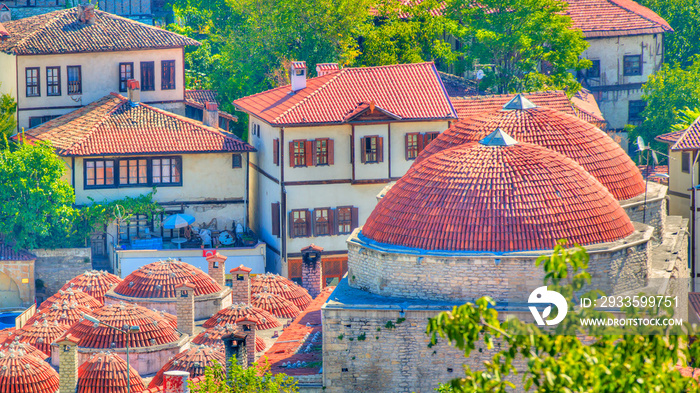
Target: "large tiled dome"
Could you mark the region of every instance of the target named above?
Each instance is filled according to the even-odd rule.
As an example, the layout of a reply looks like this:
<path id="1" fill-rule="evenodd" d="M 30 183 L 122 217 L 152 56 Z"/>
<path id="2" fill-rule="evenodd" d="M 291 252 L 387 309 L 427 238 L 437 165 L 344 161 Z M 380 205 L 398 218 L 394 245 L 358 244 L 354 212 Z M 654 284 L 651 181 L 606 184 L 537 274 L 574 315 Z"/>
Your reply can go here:
<path id="1" fill-rule="evenodd" d="M 162 385 L 164 381 L 164 372 L 177 370 L 189 372 L 191 378 L 198 376 L 203 375 L 206 367 L 210 367 L 217 363 L 225 368 L 226 363 L 223 347 L 195 346 L 176 355 L 161 368 L 149 384 L 149 388 L 156 387 Z"/>
<path id="2" fill-rule="evenodd" d="M 80 289 L 84 292 L 92 296 L 100 302 L 104 304 L 104 294 L 121 282 L 121 278 L 108 272 L 95 270 L 91 271 L 87 271 L 67 282 L 61 289 L 65 291 L 70 288 L 75 289 Z"/>
<path id="3" fill-rule="evenodd" d="M 93 355 L 78 368 L 78 380 L 76 393 L 127 393 L 126 374 L 127 376 L 127 365 L 125 361 L 118 356 L 112 353 L 101 352 Z M 140 392 L 146 390 L 143 381 L 137 372 L 131 367 L 129 367 L 129 380 L 131 392 Z"/>
<path id="4" fill-rule="evenodd" d="M 605 187 L 574 161 L 552 150 L 529 143 L 519 143 L 500 130 L 496 130 L 480 142 L 462 145 L 435 154 L 415 165 L 390 189 L 371 214 L 360 234 L 378 243 L 428 250 L 507 252 L 552 249 L 561 238 L 583 245 L 608 242 L 620 239 L 633 233 L 634 227 L 619 203 Z"/>
<path id="5" fill-rule="evenodd" d="M 266 292 L 261 292 L 259 293 L 254 293 L 251 298 L 251 304 L 256 307 L 260 308 L 269 312 L 277 317 L 286 318 L 296 318 L 301 312 L 297 306 L 296 306 L 290 301 L 272 293 Z"/>
<path id="6" fill-rule="evenodd" d="M 501 110 L 479 114 L 456 123 L 425 147 L 416 160 L 416 164 L 435 153 L 457 145 L 481 140 L 498 127 L 518 141 L 536 144 L 556 151 L 572 159 L 582 166 L 611 192 L 616 199 L 625 200 L 642 194 L 645 189 L 644 180 L 639 170 L 622 148 L 605 133 L 593 125 L 574 116 L 544 107 L 537 107 L 519 94 Z"/>
<path id="7" fill-rule="evenodd" d="M 195 286 L 195 296 L 219 292 L 224 289 L 208 275 L 201 270 L 189 264 L 174 260 L 162 260 L 146 265 L 131 273 L 119 284 L 114 288 L 114 292 L 120 295 L 141 298 L 175 298 L 175 287 L 180 284 L 189 282 Z"/>
<path id="8" fill-rule="evenodd" d="M 26 324 L 23 328 L 16 332 L 16 334 L 20 342 L 28 343 L 41 351 L 46 355 L 51 356 L 51 344 L 62 335 L 66 332 L 70 325 L 59 323 L 57 320 L 51 321 L 44 319 L 36 319 L 31 322 Z"/>
<path id="9" fill-rule="evenodd" d="M 259 308 L 243 303 L 236 303 L 219 311 L 203 324 L 203 328 L 210 328 L 218 325 L 235 324 L 238 319 L 245 318 L 253 318 L 257 320 L 256 328 L 260 330 L 264 330 L 281 327 L 279 320 L 269 312 Z"/>
<path id="10" fill-rule="evenodd" d="M 271 273 L 266 273 L 252 277 L 251 282 L 251 290 L 253 294 L 267 292 L 272 293 L 290 301 L 302 311 L 311 303 L 312 299 L 307 290 L 288 279 L 279 275 Z"/>
<path id="11" fill-rule="evenodd" d="M 92 315 L 93 309 L 80 305 L 74 302 L 63 301 L 62 303 L 54 302 L 51 306 L 39 309 L 27 322 L 27 324 L 31 324 L 36 321 L 46 320 L 49 322 L 59 322 L 57 323 L 70 326 L 82 318 L 84 313 Z"/>
<path id="12" fill-rule="evenodd" d="M 0 345 L 0 351 L 24 351 L 28 355 L 33 356 L 43 361 L 49 358 L 49 356 L 30 344 L 25 342 L 20 342 L 18 339 L 14 341 L 7 341 Z"/>
<path id="13" fill-rule="evenodd" d="M 58 292 L 47 299 L 38 307 L 39 310 L 50 308 L 54 303 L 63 304 L 67 302 L 69 304 L 76 303 L 91 309 L 101 307 L 102 303 L 81 289 L 69 288 L 65 290 L 59 290 Z"/>
<path id="14" fill-rule="evenodd" d="M 0 351 L 0 393 L 56 393 L 59 389 L 59 377 L 57 372 L 47 363 L 21 350 Z"/>

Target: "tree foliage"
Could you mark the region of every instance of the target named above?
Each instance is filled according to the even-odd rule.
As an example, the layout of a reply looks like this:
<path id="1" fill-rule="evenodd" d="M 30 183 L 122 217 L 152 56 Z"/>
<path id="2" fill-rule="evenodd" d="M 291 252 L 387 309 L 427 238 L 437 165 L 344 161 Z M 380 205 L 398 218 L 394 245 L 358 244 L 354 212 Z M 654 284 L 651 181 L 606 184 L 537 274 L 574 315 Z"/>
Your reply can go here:
<path id="1" fill-rule="evenodd" d="M 665 61 L 685 67 L 691 65 L 695 56 L 700 54 L 700 4 L 695 0 L 641 0 L 640 3 L 654 11 L 668 22 L 675 31 L 664 35 L 664 55 Z"/>
<path id="2" fill-rule="evenodd" d="M 16 108 L 16 101 L 8 94 L 0 94 L 0 149 L 4 149 L 9 148 L 9 138 L 15 133 L 17 126 L 15 118 Z"/>
<path id="3" fill-rule="evenodd" d="M 521 372 L 524 389 L 540 392 L 675 392 L 697 391 L 698 385 L 694 379 L 682 376 L 675 368 L 676 364 L 696 359 L 699 353 L 697 341 L 689 346 L 687 336 L 659 328 L 649 335 L 625 335 L 619 328 L 610 330 L 603 327 L 582 327 L 581 318 L 608 317 L 608 313 L 596 311 L 592 308 L 572 309 L 578 298 L 575 294 L 585 290 L 584 285 L 590 282 L 590 277 L 586 272 L 589 256 L 582 247 L 567 248 L 560 241 L 552 255 L 539 258 L 537 264 L 543 266 L 546 273 L 545 282 L 549 289 L 560 293 L 568 300 L 569 308 L 566 318 L 551 332 L 544 332 L 534 325 L 523 323 L 514 318 L 501 322 L 490 298 L 485 297 L 443 313 L 429 320 L 427 331 L 433 344 L 440 337 L 445 337 L 468 356 L 476 347 L 477 343 L 482 343 L 492 350 L 498 342 L 500 349 L 477 371 L 465 366 L 465 376 L 440 387 L 438 391 L 483 392 L 505 392 L 513 388 L 514 374 Z M 643 315 L 670 315 L 673 310 L 662 308 L 641 309 L 629 307 L 623 309 L 628 317 Z M 593 300 L 602 294 L 598 291 L 588 291 L 579 297 Z M 513 363 L 519 358 L 526 367 L 517 371 Z"/>
<path id="4" fill-rule="evenodd" d="M 271 374 L 269 370 L 269 363 L 266 362 L 262 364 L 254 363 L 252 367 L 244 368 L 236 362 L 235 356 L 228 360 L 228 373 L 222 366 L 217 363 L 210 367 L 206 368 L 203 380 L 195 384 L 190 381 L 189 385 L 191 393 L 294 393 L 298 392 L 297 381 L 290 377 L 285 374 Z"/>

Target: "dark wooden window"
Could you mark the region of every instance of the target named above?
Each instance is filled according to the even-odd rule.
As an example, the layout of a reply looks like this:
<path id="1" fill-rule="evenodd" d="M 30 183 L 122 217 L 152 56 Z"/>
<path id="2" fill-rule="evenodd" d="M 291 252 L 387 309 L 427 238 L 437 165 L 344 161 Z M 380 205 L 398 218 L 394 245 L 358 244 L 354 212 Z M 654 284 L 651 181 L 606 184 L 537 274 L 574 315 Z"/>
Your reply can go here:
<path id="1" fill-rule="evenodd" d="M 691 158 L 691 154 L 686 152 L 682 152 L 682 172 L 685 173 L 690 173 L 690 169 L 691 163 L 690 164 Z"/>
<path id="2" fill-rule="evenodd" d="M 337 230 L 336 234 L 348 234 L 352 232 L 358 225 L 358 208 L 350 206 L 341 206 L 336 209 L 335 214 L 335 219 Z"/>
<path id="3" fill-rule="evenodd" d="M 309 237 L 311 234 L 311 226 L 310 228 L 311 220 L 311 212 L 308 210 L 304 210 L 301 209 L 297 210 L 292 210 L 289 214 L 290 237 Z"/>
<path id="4" fill-rule="evenodd" d="M 279 139 L 274 139 L 273 142 L 273 161 L 275 165 L 279 166 L 280 159 L 279 154 L 280 154 L 279 149 L 280 142 Z"/>
<path id="5" fill-rule="evenodd" d="M 60 67 L 46 67 L 47 91 L 47 96 L 61 96 Z"/>
<path id="6" fill-rule="evenodd" d="M 591 60 L 592 64 L 592 65 L 586 72 L 587 77 L 592 78 L 599 78 L 600 76 L 600 71 L 601 61 L 599 60 Z"/>
<path id="7" fill-rule="evenodd" d="M 383 138 L 378 136 L 366 136 L 361 138 L 361 163 L 372 163 L 383 162 Z"/>
<path id="8" fill-rule="evenodd" d="M 176 88 L 175 77 L 176 72 L 175 71 L 175 60 L 165 60 L 161 62 L 161 68 L 162 72 L 161 79 L 161 90 L 171 90 Z"/>
<path id="9" fill-rule="evenodd" d="M 333 220 L 332 217 L 332 210 L 329 208 L 318 208 L 314 209 L 313 216 L 314 236 L 328 236 L 332 234 L 332 228 L 331 224 Z"/>
<path id="10" fill-rule="evenodd" d="M 628 118 L 628 124 L 639 125 L 644 120 L 642 114 L 642 113 L 646 107 L 646 102 L 642 100 L 635 100 L 629 101 Z"/>
<path id="11" fill-rule="evenodd" d="M 302 167 L 307 165 L 306 158 L 306 140 L 295 140 L 290 142 L 290 166 L 295 167 Z"/>
<path id="12" fill-rule="evenodd" d="M 35 97 L 40 96 L 40 76 L 39 78 L 40 68 L 38 67 L 30 67 L 25 69 L 26 79 L 26 97 Z"/>
<path id="13" fill-rule="evenodd" d="M 31 117 L 29 119 L 29 124 L 30 128 L 33 127 L 40 125 L 52 119 L 59 117 L 61 115 L 49 115 L 45 116 Z"/>
<path id="14" fill-rule="evenodd" d="M 126 63 L 119 63 L 119 91 L 124 92 L 128 91 L 127 81 L 134 78 L 133 62 Z"/>
<path id="15" fill-rule="evenodd" d="M 278 203 L 272 203 L 271 206 L 271 213 L 272 229 L 271 231 L 273 236 L 281 237 L 280 236 L 280 204 Z"/>
<path id="16" fill-rule="evenodd" d="M 113 187 L 115 184 L 115 160 L 85 160 L 85 179 L 84 184 L 85 188 L 98 188 Z"/>
<path id="17" fill-rule="evenodd" d="M 242 166 L 242 158 L 241 154 L 233 154 L 232 157 L 232 168 L 241 168 Z"/>
<path id="18" fill-rule="evenodd" d="M 423 149 L 424 148 L 431 142 L 439 136 L 439 132 L 429 132 L 424 135 Z"/>
<path id="19" fill-rule="evenodd" d="M 152 158 L 152 183 L 155 185 L 182 185 L 181 170 L 181 157 L 164 157 L 162 158 Z"/>
<path id="20" fill-rule="evenodd" d="M 631 76 L 642 75 L 642 55 L 625 55 L 623 63 L 623 76 Z"/>
<path id="21" fill-rule="evenodd" d="M 422 149 L 423 141 L 423 136 L 419 133 L 407 133 L 405 136 L 405 156 L 406 160 L 411 160 L 416 158 Z"/>
<path id="22" fill-rule="evenodd" d="M 328 165 L 328 139 L 315 139 L 315 165 Z"/>
<path id="23" fill-rule="evenodd" d="M 154 62 L 152 61 L 150 62 L 141 62 L 140 65 L 141 91 L 154 91 L 155 89 L 154 66 Z"/>
<path id="24" fill-rule="evenodd" d="M 67 66 L 68 90 L 68 95 L 78 94 L 82 94 L 82 79 L 81 66 Z"/>
<path id="25" fill-rule="evenodd" d="M 136 159 L 119 159 L 119 186 L 128 186 L 147 185 L 149 184 L 148 177 L 148 160 L 145 158 L 140 158 Z"/>

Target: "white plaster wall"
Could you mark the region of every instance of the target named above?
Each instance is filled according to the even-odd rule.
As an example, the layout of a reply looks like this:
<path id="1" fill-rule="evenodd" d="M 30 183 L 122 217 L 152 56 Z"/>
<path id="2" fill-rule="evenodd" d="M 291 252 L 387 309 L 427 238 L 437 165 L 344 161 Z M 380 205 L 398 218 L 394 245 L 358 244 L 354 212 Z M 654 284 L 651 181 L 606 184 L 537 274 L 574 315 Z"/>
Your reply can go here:
<path id="1" fill-rule="evenodd" d="M 285 182 L 298 181 L 330 180 L 343 179 L 350 179 L 352 175 L 352 166 L 350 162 L 350 144 L 351 126 L 346 124 L 337 126 L 301 127 L 289 127 L 284 130 L 284 147 Z M 313 140 L 320 138 L 328 138 L 334 140 L 334 165 L 328 165 L 300 167 L 291 167 L 289 157 L 289 143 L 295 140 Z"/>
<path id="2" fill-rule="evenodd" d="M 405 135 L 408 133 L 419 133 L 423 134 L 428 133 L 437 132 L 441 133 L 449 127 L 449 122 L 445 121 L 438 122 L 423 122 L 395 123 L 391 125 L 391 155 L 392 159 L 391 178 L 402 177 L 408 170 L 415 160 L 406 160 L 405 156 L 406 140 Z"/>
<path id="3" fill-rule="evenodd" d="M 670 157 L 668 162 L 669 168 L 669 186 L 668 190 L 669 206 L 669 215 L 679 215 L 685 218 L 690 218 L 690 199 L 691 191 L 688 190 L 692 187 L 690 173 L 682 173 L 682 152 L 678 151 L 669 151 Z M 697 179 L 698 164 L 694 169 Z M 686 195 L 687 198 L 675 195 L 675 193 Z M 692 161 L 692 151 L 691 154 Z"/>
<path id="4" fill-rule="evenodd" d="M 0 52 L 0 94 L 9 94 L 16 98 L 17 96 L 17 85 L 16 58 L 15 56 Z"/>
<path id="5" fill-rule="evenodd" d="M 354 138 L 355 147 L 354 151 L 355 165 L 355 180 L 388 179 L 389 173 L 389 164 L 388 143 L 389 128 L 387 124 L 377 124 L 375 125 L 356 125 Z M 362 154 L 361 138 L 368 136 L 376 136 L 383 137 L 383 162 L 369 163 L 361 163 Z"/>

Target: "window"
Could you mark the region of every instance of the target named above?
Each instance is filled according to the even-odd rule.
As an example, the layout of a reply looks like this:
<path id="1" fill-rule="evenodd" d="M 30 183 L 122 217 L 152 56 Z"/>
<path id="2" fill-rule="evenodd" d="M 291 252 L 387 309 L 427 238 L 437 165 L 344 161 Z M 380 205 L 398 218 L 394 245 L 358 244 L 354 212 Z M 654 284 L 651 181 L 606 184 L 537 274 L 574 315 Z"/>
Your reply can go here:
<path id="1" fill-rule="evenodd" d="M 314 217 L 313 215 L 314 223 L 314 236 L 326 236 L 331 235 L 331 209 L 327 208 L 318 208 L 314 210 Z"/>
<path id="2" fill-rule="evenodd" d="M 690 153 L 682 152 L 682 172 L 685 173 L 690 173 L 690 165 L 691 157 Z"/>
<path id="3" fill-rule="evenodd" d="M 119 159 L 119 186 L 140 185 L 148 185 L 148 170 L 147 159 L 143 158 L 138 159 Z"/>
<path id="4" fill-rule="evenodd" d="M 279 156 L 279 139 L 274 139 L 273 142 L 273 163 L 278 166 L 279 166 L 280 157 Z"/>
<path id="5" fill-rule="evenodd" d="M 624 64 L 623 75 L 628 76 L 642 75 L 642 55 L 625 55 L 624 58 Z"/>
<path id="6" fill-rule="evenodd" d="M 152 159 L 152 183 L 155 185 L 166 185 L 168 184 L 177 185 L 181 184 L 181 161 L 180 157 L 171 157 L 169 158 L 156 158 Z"/>
<path id="7" fill-rule="evenodd" d="M 639 125 L 643 120 L 642 113 L 646 106 L 646 102 L 641 100 L 637 100 L 633 101 L 629 101 L 628 124 Z"/>
<path id="8" fill-rule="evenodd" d="M 278 203 L 272 203 L 271 206 L 271 213 L 272 229 L 271 231 L 273 236 L 281 237 L 280 236 L 280 204 Z"/>
<path id="9" fill-rule="evenodd" d="M 161 90 L 170 90 L 175 89 L 176 84 L 175 83 L 175 60 L 166 60 L 161 62 L 161 68 L 162 72 L 161 79 Z"/>
<path id="10" fill-rule="evenodd" d="M 153 217 L 151 223 L 152 232 L 157 236 L 162 237 L 165 241 L 180 236 L 180 229 L 169 229 L 163 228 L 162 224 L 165 219 L 169 216 L 173 214 L 180 214 L 185 212 L 181 209 L 175 209 L 153 214 Z"/>
<path id="11" fill-rule="evenodd" d="M 60 71 L 60 67 L 46 67 L 47 89 L 47 96 L 60 96 L 61 94 Z"/>
<path id="12" fill-rule="evenodd" d="M 587 77 L 592 78 L 599 78 L 600 76 L 600 60 L 591 60 L 592 64 L 592 65 L 587 71 Z"/>
<path id="13" fill-rule="evenodd" d="M 347 234 L 351 233 L 353 229 L 357 227 L 357 208 L 349 206 L 339 207 L 336 210 L 337 234 Z"/>
<path id="14" fill-rule="evenodd" d="M 30 117 L 29 120 L 29 124 L 30 128 L 33 127 L 40 125 L 52 119 L 59 117 L 61 115 L 46 115 L 48 116 Z"/>
<path id="15" fill-rule="evenodd" d="M 423 147 L 428 146 L 428 144 L 439 136 L 439 132 L 429 132 L 424 135 L 424 140 Z"/>
<path id="16" fill-rule="evenodd" d="M 372 163 L 383 162 L 383 138 L 378 136 L 367 136 L 361 138 L 361 163 Z"/>
<path id="17" fill-rule="evenodd" d="M 419 133 L 409 133 L 405 135 L 405 156 L 406 160 L 411 160 L 416 158 L 422 148 L 423 136 Z"/>
<path id="18" fill-rule="evenodd" d="M 67 66 L 68 84 L 68 94 L 82 94 L 82 85 L 81 66 Z"/>
<path id="19" fill-rule="evenodd" d="M 316 147 L 316 160 L 315 165 L 328 165 L 328 139 L 316 139 L 315 143 Z"/>
<path id="20" fill-rule="evenodd" d="M 40 85 L 39 76 L 40 68 L 36 67 L 25 68 L 26 78 L 26 97 L 35 97 L 40 96 Z"/>
<path id="21" fill-rule="evenodd" d="M 141 91 L 155 91 L 154 72 L 154 62 L 150 62 L 141 62 L 140 65 Z"/>
<path id="22" fill-rule="evenodd" d="M 85 160 L 85 188 L 91 188 L 110 187 L 115 184 L 115 160 Z"/>
<path id="23" fill-rule="evenodd" d="M 310 222 L 310 210 L 292 210 L 290 213 L 290 218 L 289 222 L 290 228 L 290 237 L 306 237 L 310 236 L 310 230 L 309 226 Z"/>
<path id="24" fill-rule="evenodd" d="M 134 78 L 133 65 L 132 61 L 128 63 L 119 63 L 119 91 L 124 92 L 128 91 L 127 81 Z"/>
<path id="25" fill-rule="evenodd" d="M 241 168 L 242 166 L 242 158 L 241 154 L 233 154 L 232 157 L 232 168 Z"/>
<path id="26" fill-rule="evenodd" d="M 306 166 L 306 153 L 305 149 L 306 141 L 304 140 L 297 140 L 290 142 L 291 151 L 290 152 L 290 166 L 295 167 L 299 167 Z"/>

